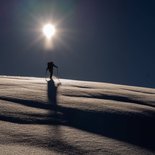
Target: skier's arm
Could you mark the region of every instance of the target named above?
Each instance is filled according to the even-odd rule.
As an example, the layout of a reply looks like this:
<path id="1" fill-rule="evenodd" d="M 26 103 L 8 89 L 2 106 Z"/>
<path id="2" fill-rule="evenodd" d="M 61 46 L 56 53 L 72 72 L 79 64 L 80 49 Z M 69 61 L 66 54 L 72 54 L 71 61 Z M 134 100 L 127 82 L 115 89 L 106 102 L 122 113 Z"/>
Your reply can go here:
<path id="1" fill-rule="evenodd" d="M 54 64 L 52 65 L 56 68 L 57 68 L 59 67 Z"/>

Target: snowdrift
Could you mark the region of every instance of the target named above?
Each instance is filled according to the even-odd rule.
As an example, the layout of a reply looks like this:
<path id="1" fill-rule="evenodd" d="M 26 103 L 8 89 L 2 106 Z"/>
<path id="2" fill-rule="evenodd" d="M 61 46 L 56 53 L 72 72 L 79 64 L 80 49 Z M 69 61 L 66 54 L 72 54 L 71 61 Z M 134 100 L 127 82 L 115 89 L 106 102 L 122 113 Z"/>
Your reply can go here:
<path id="1" fill-rule="evenodd" d="M 104 83 L 83 81 L 60 79 L 60 81 L 55 78 L 49 82 L 42 78 L 22 77 L 0 76 L 0 154 L 49 154 L 148 154 L 155 154 L 155 89 L 129 86 Z"/>

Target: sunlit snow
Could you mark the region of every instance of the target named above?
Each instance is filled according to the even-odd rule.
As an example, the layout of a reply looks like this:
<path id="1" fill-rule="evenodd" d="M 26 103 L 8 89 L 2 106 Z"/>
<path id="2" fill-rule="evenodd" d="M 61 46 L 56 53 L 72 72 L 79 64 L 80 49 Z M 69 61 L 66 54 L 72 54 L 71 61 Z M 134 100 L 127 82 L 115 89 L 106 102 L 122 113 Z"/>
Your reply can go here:
<path id="1" fill-rule="evenodd" d="M 133 154 L 150 155 L 155 153 L 155 89 L 112 84 L 95 82 L 60 79 L 61 83 L 54 77 L 54 81 L 47 81 L 43 78 L 23 77 L 0 76 L 0 154 L 18 155 L 25 154 L 33 155 L 64 154 L 116 154 Z"/>

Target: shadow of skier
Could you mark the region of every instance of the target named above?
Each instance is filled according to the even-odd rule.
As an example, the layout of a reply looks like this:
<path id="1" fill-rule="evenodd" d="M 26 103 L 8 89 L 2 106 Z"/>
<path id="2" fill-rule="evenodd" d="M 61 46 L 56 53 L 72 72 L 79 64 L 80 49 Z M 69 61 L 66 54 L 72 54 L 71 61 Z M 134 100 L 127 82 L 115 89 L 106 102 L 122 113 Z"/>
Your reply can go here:
<path id="1" fill-rule="evenodd" d="M 56 113 L 57 115 L 57 89 L 58 87 L 55 83 L 53 79 L 52 78 L 49 82 L 48 80 L 47 86 L 47 90 L 48 102 L 51 106 L 51 111 L 53 111 L 55 115 Z"/>
<path id="2" fill-rule="evenodd" d="M 58 96 L 57 92 L 58 88 L 61 84 L 60 82 L 56 84 L 52 78 L 47 84 L 47 90 L 48 102 L 51 107 L 49 112 L 48 127 L 49 131 L 48 131 L 50 136 L 48 138 L 48 147 L 54 149 L 56 151 L 61 153 L 62 152 L 66 151 L 69 152 L 67 153 L 73 152 L 73 154 L 79 154 L 80 151 L 82 154 L 86 153 L 86 151 L 80 148 L 74 146 L 67 142 L 62 139 L 61 140 L 63 131 L 60 127 L 61 123 L 66 119 L 63 117 L 64 113 L 65 112 L 60 110 L 57 101 L 57 96 Z M 67 147 L 67 150 L 66 149 Z"/>

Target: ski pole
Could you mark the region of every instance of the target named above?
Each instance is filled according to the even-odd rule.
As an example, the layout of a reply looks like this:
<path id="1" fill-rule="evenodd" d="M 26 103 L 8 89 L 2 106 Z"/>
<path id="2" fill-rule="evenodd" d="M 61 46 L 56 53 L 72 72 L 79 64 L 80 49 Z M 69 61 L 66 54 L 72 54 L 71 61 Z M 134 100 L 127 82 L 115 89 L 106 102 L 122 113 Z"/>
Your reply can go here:
<path id="1" fill-rule="evenodd" d="M 57 77 L 59 77 L 58 72 L 58 67 L 57 70 Z"/>
<path id="2" fill-rule="evenodd" d="M 57 78 L 59 82 L 60 83 L 61 83 L 59 78 L 58 69 L 57 67 Z"/>
<path id="3" fill-rule="evenodd" d="M 46 79 L 47 74 L 47 70 L 46 68 L 45 75 L 45 79 L 47 82 L 47 77 Z"/>

